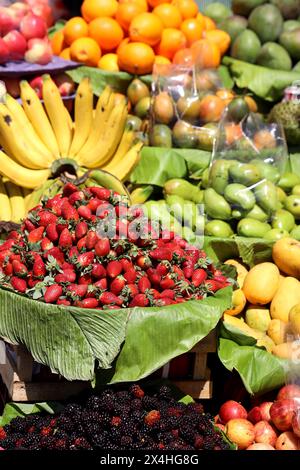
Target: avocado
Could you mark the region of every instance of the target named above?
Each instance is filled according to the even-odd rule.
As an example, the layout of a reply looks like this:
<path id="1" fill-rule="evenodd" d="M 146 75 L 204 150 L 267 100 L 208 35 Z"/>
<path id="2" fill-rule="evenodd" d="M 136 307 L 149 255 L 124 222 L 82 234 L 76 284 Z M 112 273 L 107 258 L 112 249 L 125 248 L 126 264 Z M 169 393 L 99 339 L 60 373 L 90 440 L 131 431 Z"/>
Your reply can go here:
<path id="1" fill-rule="evenodd" d="M 206 6 L 203 11 L 203 14 L 214 20 L 217 24 L 218 23 L 222 21 L 222 19 L 229 17 L 232 13 L 232 11 L 227 6 L 222 3 L 218 2 L 213 2 Z"/>
<path id="2" fill-rule="evenodd" d="M 292 58 L 296 60 L 300 60 L 300 28 L 292 31 L 283 32 L 280 36 L 279 41 L 281 45 L 285 48 Z"/>
<path id="3" fill-rule="evenodd" d="M 261 47 L 261 43 L 258 37 L 254 32 L 249 29 L 246 29 L 238 35 L 234 41 L 231 48 L 231 56 L 236 59 L 251 63 L 255 63 Z"/>
<path id="4" fill-rule="evenodd" d="M 282 16 L 286 19 L 294 19 L 298 17 L 300 13 L 300 4 L 299 0 L 270 0 L 270 3 L 278 7 L 281 12 Z"/>
<path id="5" fill-rule="evenodd" d="M 248 24 L 249 28 L 253 30 L 258 36 L 263 43 L 270 41 L 275 41 L 280 35 L 282 31 L 283 27 L 283 18 L 279 9 L 276 6 L 269 4 L 259 6 L 252 11 L 249 17 Z"/>
<path id="6" fill-rule="evenodd" d="M 292 66 L 292 61 L 289 55 L 285 49 L 277 43 L 273 42 L 266 42 L 262 47 L 258 55 L 256 63 L 259 65 L 269 68 L 277 70 L 283 70 L 287 71 L 291 70 Z"/>
<path id="7" fill-rule="evenodd" d="M 224 19 L 218 26 L 220 29 L 226 32 L 230 35 L 232 43 L 234 41 L 239 34 L 247 28 L 248 20 L 242 16 L 234 15 Z"/>
<path id="8" fill-rule="evenodd" d="M 286 32 L 293 31 L 300 28 L 300 22 L 296 20 L 288 20 L 284 22 L 283 27 L 283 32 Z"/>
<path id="9" fill-rule="evenodd" d="M 264 3 L 268 0 L 232 0 L 232 9 L 235 14 L 244 16 L 248 16 L 254 8 Z"/>

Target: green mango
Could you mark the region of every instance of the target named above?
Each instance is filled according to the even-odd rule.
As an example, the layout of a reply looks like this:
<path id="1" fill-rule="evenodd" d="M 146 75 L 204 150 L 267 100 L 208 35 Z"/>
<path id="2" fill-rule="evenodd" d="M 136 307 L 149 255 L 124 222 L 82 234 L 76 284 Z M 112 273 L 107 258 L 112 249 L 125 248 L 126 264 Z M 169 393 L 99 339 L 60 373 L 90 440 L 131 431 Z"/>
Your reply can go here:
<path id="1" fill-rule="evenodd" d="M 286 200 L 287 195 L 282 188 L 278 187 L 277 188 L 277 194 L 279 202 L 284 202 L 285 198 Z M 300 190 L 300 187 L 299 188 Z"/>
<path id="2" fill-rule="evenodd" d="M 232 218 L 236 219 L 240 219 L 245 216 L 245 215 L 244 211 L 242 211 L 239 209 L 233 209 L 232 212 Z"/>
<path id="3" fill-rule="evenodd" d="M 257 160 L 253 160 L 251 163 L 256 166 L 259 170 L 262 177 L 274 183 L 277 183 L 280 179 L 280 174 L 278 170 L 273 166 L 263 161 Z"/>
<path id="4" fill-rule="evenodd" d="M 280 239 L 283 238 L 289 237 L 289 233 L 288 231 L 277 228 L 273 228 L 266 233 L 263 238 L 268 240 L 275 241 Z"/>
<path id="5" fill-rule="evenodd" d="M 205 226 L 205 232 L 204 230 L 205 235 L 210 236 L 218 237 L 227 238 L 233 235 L 233 231 L 230 225 L 222 220 L 210 220 Z"/>
<path id="6" fill-rule="evenodd" d="M 256 199 L 257 203 L 264 211 L 268 213 L 276 211 L 278 206 L 278 199 L 276 186 L 270 181 L 263 181 L 254 187 L 254 192 Z"/>
<path id="7" fill-rule="evenodd" d="M 288 193 L 291 192 L 293 187 L 299 184 L 300 184 L 300 177 L 293 173 L 290 172 L 283 174 L 278 183 L 278 186 L 286 192 Z"/>
<path id="8" fill-rule="evenodd" d="M 206 189 L 209 185 L 209 178 L 210 172 L 209 168 L 206 168 L 203 173 L 202 176 L 201 184 L 201 188 Z"/>
<path id="9" fill-rule="evenodd" d="M 284 205 L 287 211 L 291 212 L 295 217 L 296 219 L 300 219 L 300 195 L 290 195 L 292 196 L 288 196 L 284 202 Z"/>
<path id="10" fill-rule="evenodd" d="M 254 219 L 247 218 L 245 218 L 240 220 L 237 227 L 237 231 L 238 235 L 247 237 L 258 238 L 262 238 L 271 228 L 272 227 L 268 224 Z"/>
<path id="11" fill-rule="evenodd" d="M 297 185 L 293 187 L 292 191 L 292 195 L 300 195 L 300 184 L 297 184 Z"/>
<path id="12" fill-rule="evenodd" d="M 231 217 L 231 208 L 227 201 L 212 188 L 209 188 L 204 191 L 204 198 L 205 210 L 208 216 L 214 219 L 229 220 Z"/>
<path id="13" fill-rule="evenodd" d="M 192 243 L 192 244 L 196 242 L 196 235 L 190 227 L 186 226 L 184 227 L 182 227 L 182 238 L 183 238 L 190 243 Z"/>
<path id="14" fill-rule="evenodd" d="M 295 226 L 293 230 L 290 233 L 290 237 L 295 239 L 299 241 L 300 241 L 300 225 L 296 225 L 298 226 Z"/>
<path id="15" fill-rule="evenodd" d="M 234 205 L 238 206 L 245 210 L 250 210 L 254 207 L 255 203 L 255 198 L 253 192 L 245 186 L 241 184 L 237 183 L 233 183 L 228 185 L 225 189 L 224 194 L 225 199 L 230 203 Z"/>
<path id="16" fill-rule="evenodd" d="M 282 209 L 276 211 L 272 218 L 272 228 L 275 229 L 285 230 L 289 232 L 294 228 L 295 224 L 295 219 L 293 215 L 289 211 Z"/>
<path id="17" fill-rule="evenodd" d="M 190 201 L 184 199 L 179 196 L 173 195 L 166 195 L 165 199 L 169 207 L 170 213 L 181 223 L 185 226 L 187 225 L 193 229 L 195 229 L 197 222 L 198 214 L 198 210 L 196 204 Z"/>
<path id="18" fill-rule="evenodd" d="M 234 163 L 236 164 L 231 165 L 229 169 L 229 175 L 233 182 L 243 184 L 246 186 L 252 185 L 260 181 L 262 178 L 258 168 L 254 165 L 250 164 L 238 163 Z"/>
<path id="19" fill-rule="evenodd" d="M 183 179 L 179 178 L 175 178 L 167 181 L 164 185 L 164 194 L 175 195 L 182 197 L 183 199 L 190 200 L 198 204 L 203 203 L 203 191 L 198 187 Z"/>
<path id="20" fill-rule="evenodd" d="M 268 218 L 269 218 L 267 214 L 257 205 L 255 204 L 253 208 L 250 212 L 247 213 L 246 217 L 249 218 L 257 220 L 263 222 L 267 222 Z"/>
<path id="21" fill-rule="evenodd" d="M 225 189 L 228 184 L 228 170 L 231 163 L 230 163 L 226 160 L 221 159 L 214 162 L 211 167 L 209 180 L 210 178 L 210 186 L 219 194 L 223 195 Z"/>

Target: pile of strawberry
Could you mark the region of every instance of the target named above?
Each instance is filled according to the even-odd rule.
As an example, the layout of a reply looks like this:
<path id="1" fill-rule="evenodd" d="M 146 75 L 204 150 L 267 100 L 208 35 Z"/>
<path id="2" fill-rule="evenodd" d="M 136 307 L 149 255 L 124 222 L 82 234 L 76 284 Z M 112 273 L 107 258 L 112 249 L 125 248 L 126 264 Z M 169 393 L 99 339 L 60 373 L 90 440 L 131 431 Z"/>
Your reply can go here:
<path id="1" fill-rule="evenodd" d="M 190 245 L 183 239 L 158 227 L 154 228 L 146 217 L 140 207 L 128 207 L 128 199 L 110 190 L 98 187 L 93 187 L 80 190 L 69 182 L 63 189 L 63 193 L 45 201 L 31 211 L 18 232 L 14 230 L 0 247 L 0 255 L 1 285 L 23 294 L 33 299 L 59 305 L 98 309 L 114 309 L 125 307 L 165 306 L 182 302 L 192 299 L 201 299 L 228 285 L 229 281 L 221 272 L 215 268 L 204 252 Z M 113 237 L 104 237 L 100 229 L 112 229 L 116 230 Z"/>

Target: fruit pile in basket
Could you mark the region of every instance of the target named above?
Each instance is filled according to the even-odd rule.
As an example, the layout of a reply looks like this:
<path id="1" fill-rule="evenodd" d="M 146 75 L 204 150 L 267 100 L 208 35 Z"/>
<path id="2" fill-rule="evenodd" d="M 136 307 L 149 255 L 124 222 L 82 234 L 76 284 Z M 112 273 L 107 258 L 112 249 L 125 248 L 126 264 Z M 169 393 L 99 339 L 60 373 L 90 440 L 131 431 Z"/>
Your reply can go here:
<path id="1" fill-rule="evenodd" d="M 0 248 L 1 268 L 2 273 L 1 284 L 36 300 L 68 306 L 73 305 L 84 308 L 106 308 L 162 306 L 180 303 L 192 299 L 199 300 L 230 284 L 229 280 L 219 270 L 214 267 L 203 251 L 191 246 L 181 238 L 168 231 L 162 231 L 159 224 L 152 223 L 138 206 L 128 207 L 128 200 L 115 192 L 104 188 L 92 187 L 81 191 L 69 182 L 63 189 L 63 193 L 45 201 L 31 211 L 22 225 L 20 232 L 12 232 Z"/>
<path id="2" fill-rule="evenodd" d="M 230 37 L 226 32 L 218 30 L 214 21 L 200 13 L 197 3 L 193 0 L 96 0 L 84 0 L 81 10 L 82 17 L 75 17 L 69 20 L 63 29 L 56 33 L 52 39 L 52 47 L 55 54 L 90 66 L 112 71 L 124 71 L 134 74 L 144 74 L 151 73 L 154 63 L 170 63 L 191 65 L 199 59 L 204 67 L 217 67 L 220 63 L 221 57 L 226 51 L 230 43 Z"/>

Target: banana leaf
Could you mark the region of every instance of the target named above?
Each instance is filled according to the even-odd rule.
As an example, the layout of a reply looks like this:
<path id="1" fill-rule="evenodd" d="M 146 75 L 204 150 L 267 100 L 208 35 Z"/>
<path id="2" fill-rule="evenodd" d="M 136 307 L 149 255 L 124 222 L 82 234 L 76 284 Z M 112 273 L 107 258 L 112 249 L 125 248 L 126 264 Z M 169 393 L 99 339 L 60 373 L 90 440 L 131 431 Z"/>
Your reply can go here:
<path id="1" fill-rule="evenodd" d="M 125 72 L 112 72 L 106 71 L 91 67 L 84 66 L 80 66 L 74 70 L 68 72 L 68 74 L 76 83 L 80 83 L 81 79 L 85 77 L 90 77 L 94 93 L 96 96 L 100 96 L 101 92 L 102 92 L 106 85 L 110 85 L 116 92 L 126 93 L 127 88 L 131 81 L 133 77 L 129 74 Z"/>
<path id="2" fill-rule="evenodd" d="M 0 418 L 0 427 L 9 424 L 14 418 L 19 417 L 24 417 L 30 414 L 43 413 L 41 412 L 52 414 L 56 413 L 62 410 L 63 406 L 58 402 L 45 402 L 41 403 L 30 404 L 26 403 L 7 403 L 4 409 L 3 414 Z"/>

